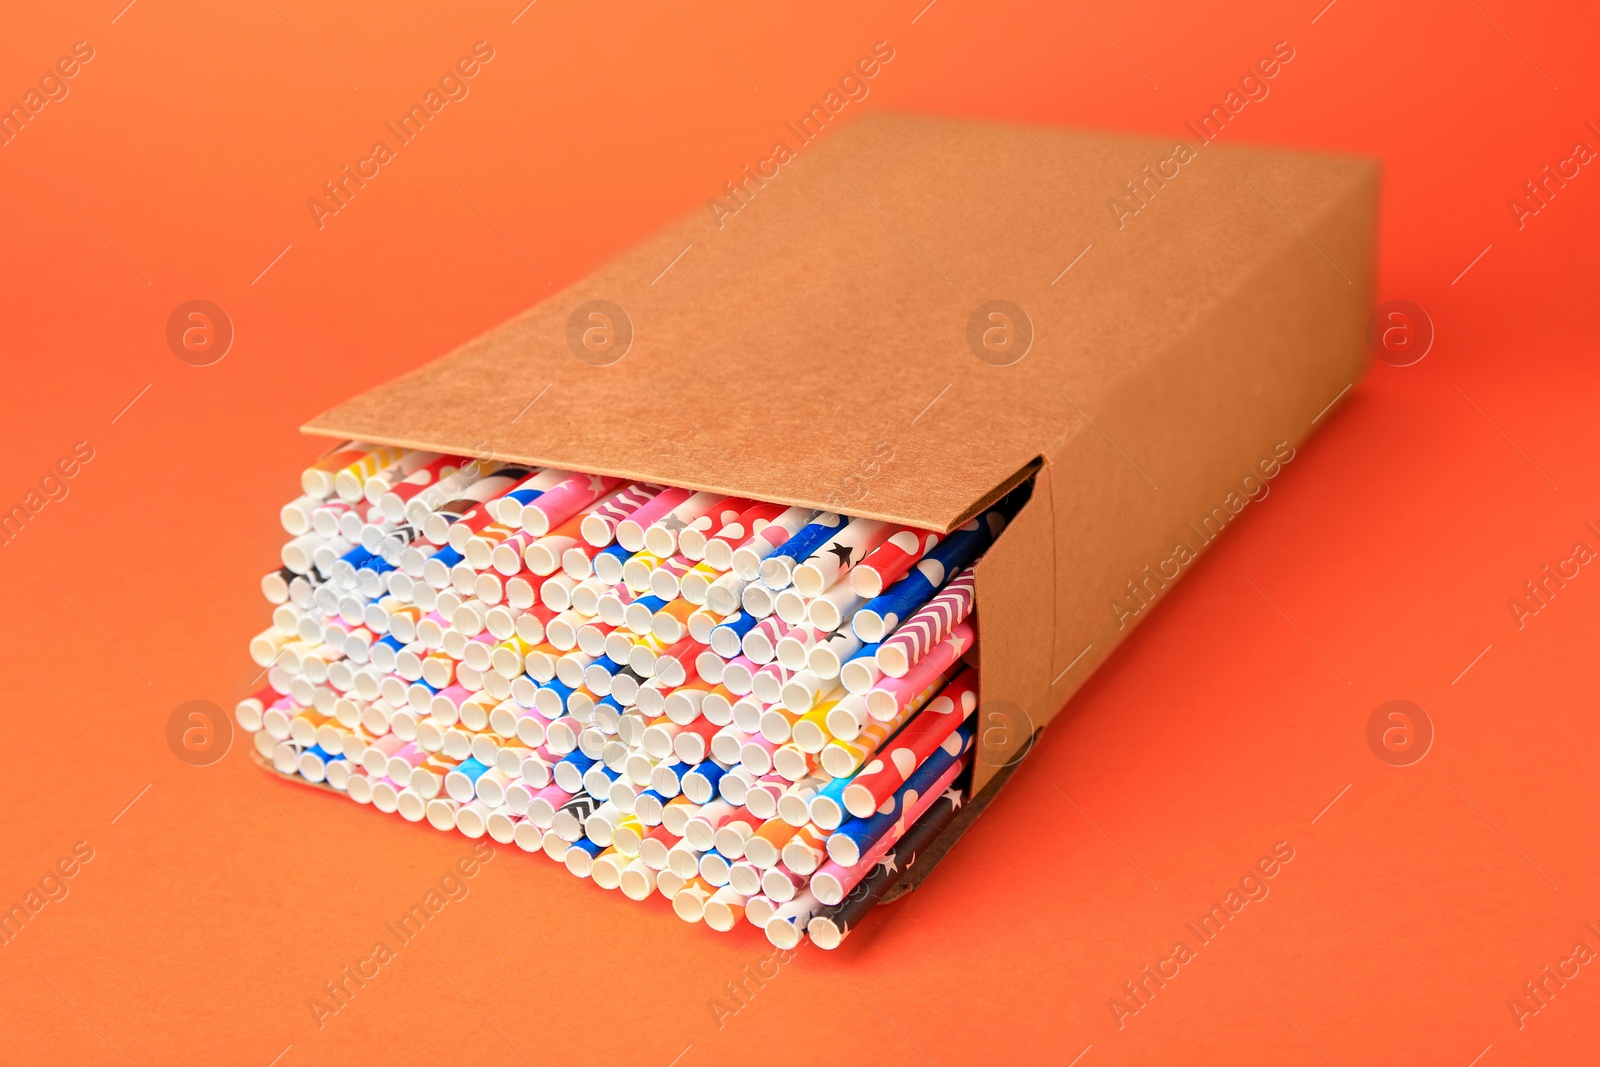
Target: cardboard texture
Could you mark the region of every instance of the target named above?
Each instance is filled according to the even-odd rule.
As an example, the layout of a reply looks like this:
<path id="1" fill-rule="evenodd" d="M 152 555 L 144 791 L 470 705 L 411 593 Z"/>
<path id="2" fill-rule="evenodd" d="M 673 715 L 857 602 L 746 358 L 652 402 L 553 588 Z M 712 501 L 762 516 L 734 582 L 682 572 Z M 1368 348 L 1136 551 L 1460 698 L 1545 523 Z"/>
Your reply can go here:
<path id="1" fill-rule="evenodd" d="M 1363 159 L 1154 140 L 927 118 L 873 115 L 806 147 L 759 186 L 750 179 L 738 214 L 699 209 L 576 284 L 444 357 L 322 414 L 303 427 L 310 433 L 552 465 L 950 529 L 1033 471 L 1032 498 L 977 567 L 983 698 L 974 789 L 981 790 L 1050 719 L 1221 530 L 1247 510 L 1366 364 L 1362 329 L 1370 298 L 1378 165 Z M 1020 307 L 1032 344 L 1008 366 L 968 341 L 982 305 L 996 299 Z M 598 357 L 577 342 L 592 301 L 608 301 L 615 343 Z"/>

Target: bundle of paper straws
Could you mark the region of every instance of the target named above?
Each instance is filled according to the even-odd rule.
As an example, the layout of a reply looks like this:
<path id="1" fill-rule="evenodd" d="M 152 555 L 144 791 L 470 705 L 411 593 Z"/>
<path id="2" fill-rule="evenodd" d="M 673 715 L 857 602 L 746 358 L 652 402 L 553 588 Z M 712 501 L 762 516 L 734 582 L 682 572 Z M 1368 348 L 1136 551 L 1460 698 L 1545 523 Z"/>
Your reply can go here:
<path id="1" fill-rule="evenodd" d="M 303 494 L 282 509 L 284 566 L 261 581 L 275 618 L 249 649 L 269 684 L 237 705 L 237 719 L 272 766 L 409 820 L 546 853 L 576 875 L 640 901 L 659 892 L 681 918 L 726 932 L 745 918 L 786 949 L 808 934 L 821 947 L 834 948 L 953 819 L 970 785 L 977 686 L 974 565 L 1014 509 L 1005 501 L 948 534 L 713 493 L 351 442 L 303 472 Z"/>

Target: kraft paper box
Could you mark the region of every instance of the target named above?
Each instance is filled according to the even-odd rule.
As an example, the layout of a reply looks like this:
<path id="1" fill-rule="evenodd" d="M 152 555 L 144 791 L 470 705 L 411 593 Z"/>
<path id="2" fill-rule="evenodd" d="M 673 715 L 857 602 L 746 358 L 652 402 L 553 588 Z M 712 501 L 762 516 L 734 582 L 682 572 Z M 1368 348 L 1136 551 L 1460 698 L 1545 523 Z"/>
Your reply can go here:
<path id="1" fill-rule="evenodd" d="M 1031 499 L 977 566 L 982 692 L 974 793 L 1002 772 L 1224 528 L 1236 520 L 1365 367 L 1364 322 L 1370 303 L 1378 165 L 1367 159 L 940 119 L 874 115 L 794 149 L 784 163 L 742 173 L 717 198 L 580 281 L 444 357 L 323 413 L 303 428 L 311 433 L 620 476 L 950 530 L 1031 476 Z"/>

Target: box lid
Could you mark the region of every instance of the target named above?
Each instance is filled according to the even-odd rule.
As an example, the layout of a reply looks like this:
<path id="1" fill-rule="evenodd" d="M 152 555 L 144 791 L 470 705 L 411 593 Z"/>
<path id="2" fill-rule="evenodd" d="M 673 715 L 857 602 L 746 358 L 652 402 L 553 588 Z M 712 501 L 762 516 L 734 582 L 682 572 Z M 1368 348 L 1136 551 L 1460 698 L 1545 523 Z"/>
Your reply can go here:
<path id="1" fill-rule="evenodd" d="M 1351 283 L 1337 260 L 1305 237 L 1319 216 L 1374 180 L 1375 164 L 1360 159 L 932 118 L 874 114 L 803 144 L 792 135 L 724 197 L 645 240 L 594 273 L 450 354 L 335 407 L 305 424 L 305 432 L 622 475 L 949 530 L 998 495 L 1128 377 L 1169 352 L 1240 286 L 1282 257 L 1325 261 L 1329 286 Z"/>

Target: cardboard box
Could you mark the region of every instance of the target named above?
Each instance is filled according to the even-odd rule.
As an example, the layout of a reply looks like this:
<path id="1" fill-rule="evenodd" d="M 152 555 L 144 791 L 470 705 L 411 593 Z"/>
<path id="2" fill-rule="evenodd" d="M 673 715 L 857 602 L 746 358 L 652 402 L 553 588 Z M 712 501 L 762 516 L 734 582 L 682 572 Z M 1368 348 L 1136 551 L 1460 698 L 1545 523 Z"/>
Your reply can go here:
<path id="1" fill-rule="evenodd" d="M 985 790 L 1224 528 L 1244 512 L 1365 368 L 1364 321 L 1370 303 L 1378 164 L 1359 158 L 879 114 L 796 148 L 766 173 L 745 170 L 713 201 L 545 301 L 440 359 L 317 416 L 304 432 L 612 474 L 949 530 L 1030 476 L 1032 497 L 977 568 L 982 692 L 974 793 Z"/>

